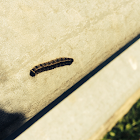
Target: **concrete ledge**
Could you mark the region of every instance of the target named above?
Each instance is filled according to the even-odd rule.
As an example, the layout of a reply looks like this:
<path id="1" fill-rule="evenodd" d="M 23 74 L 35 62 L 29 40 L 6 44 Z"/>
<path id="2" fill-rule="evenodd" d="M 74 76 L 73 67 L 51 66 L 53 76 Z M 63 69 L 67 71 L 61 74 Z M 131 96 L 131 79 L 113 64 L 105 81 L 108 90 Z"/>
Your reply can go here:
<path id="1" fill-rule="evenodd" d="M 106 133 L 114 126 L 117 121 L 127 113 L 132 106 L 140 97 L 140 54 L 139 56 L 140 50 L 140 39 L 136 42 L 124 52 L 116 58 L 110 63 L 106 66 L 70 95 L 30 127 L 18 137 L 17 136 L 16 140 L 24 140 L 24 139 L 28 140 L 32 139 L 39 140 L 37 139 L 44 140 L 48 139 L 54 140 L 58 139 L 63 140 L 69 139 L 76 140 L 101 140 Z"/>
<path id="2" fill-rule="evenodd" d="M 0 22 L 1 20 L 0 29 L 0 46 L 1 50 L 0 61 L 1 70 L 0 85 L 0 104 L 1 112 L 0 117 L 2 118 L 0 123 L 1 139 L 7 136 L 17 129 L 21 125 L 26 122 L 46 106 L 58 97 L 64 92 L 104 61 L 137 35 L 140 33 L 140 15 L 139 17 L 140 9 L 140 3 L 138 0 L 130 1 L 126 0 L 116 1 L 117 0 L 101 2 L 85 1 L 87 2 L 75 1 L 52 1 L 49 2 L 41 0 L 33 1 L 20 1 L 14 0 L 12 1 L 5 1 L 0 2 Z M 69 57 L 74 59 L 74 63 L 68 67 L 63 67 L 42 73 L 33 78 L 29 74 L 30 70 L 36 65 L 60 57 Z M 15 123 L 19 119 L 19 125 L 15 125 Z M 4 122 L 5 115 L 8 120 Z M 13 117 L 10 117 L 11 113 Z"/>

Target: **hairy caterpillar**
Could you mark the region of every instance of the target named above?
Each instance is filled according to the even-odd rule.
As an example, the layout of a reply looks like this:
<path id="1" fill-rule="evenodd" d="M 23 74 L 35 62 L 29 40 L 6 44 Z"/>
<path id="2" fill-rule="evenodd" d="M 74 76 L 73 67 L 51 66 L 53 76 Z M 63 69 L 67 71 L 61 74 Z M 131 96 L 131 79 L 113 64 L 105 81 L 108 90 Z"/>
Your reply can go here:
<path id="1" fill-rule="evenodd" d="M 62 57 L 64 58 L 58 58 L 54 60 L 52 60 L 48 62 L 40 64 L 36 66 L 32 69 L 30 71 L 30 76 L 34 77 L 35 75 L 44 71 L 47 71 L 58 67 L 67 65 L 71 65 L 74 60 L 72 58 L 68 58 Z"/>

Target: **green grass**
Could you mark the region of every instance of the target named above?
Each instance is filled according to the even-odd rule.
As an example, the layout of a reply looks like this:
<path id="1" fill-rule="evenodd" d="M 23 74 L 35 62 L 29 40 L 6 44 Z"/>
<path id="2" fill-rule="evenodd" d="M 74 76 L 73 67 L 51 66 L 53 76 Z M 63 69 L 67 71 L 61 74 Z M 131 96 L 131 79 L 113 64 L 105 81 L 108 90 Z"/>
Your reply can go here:
<path id="1" fill-rule="evenodd" d="M 118 122 L 116 125 L 116 126 L 113 127 L 111 131 L 106 134 L 102 140 L 139 140 L 140 138 L 140 98 L 133 106 L 127 114 L 120 120 Z"/>

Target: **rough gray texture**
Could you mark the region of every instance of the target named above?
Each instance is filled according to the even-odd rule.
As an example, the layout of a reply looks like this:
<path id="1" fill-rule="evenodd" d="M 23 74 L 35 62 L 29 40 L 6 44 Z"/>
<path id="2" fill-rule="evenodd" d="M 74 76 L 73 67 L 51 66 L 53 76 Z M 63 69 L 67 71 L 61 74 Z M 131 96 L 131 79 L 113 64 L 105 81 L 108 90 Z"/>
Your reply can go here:
<path id="1" fill-rule="evenodd" d="M 124 52 L 95 75 L 75 91 L 58 105 L 45 115 L 28 129 L 19 136 L 15 140 L 47 140 L 88 140 L 94 134 L 96 134 L 96 131 L 104 125 L 110 118 L 128 99 L 132 95 L 140 88 L 140 39 Z M 93 137 L 89 140 L 100 140 Z"/>
<path id="2" fill-rule="evenodd" d="M 61 2 L 57 1 L 32 0 L 26 1 L 15 0 L 11 1 L 0 1 L 0 67 L 1 65 L 0 74 L 0 92 L 1 90 L 0 99 L 0 105 L 1 111 L 4 111 L 4 115 L 18 113 L 22 114 L 23 123 L 27 121 L 43 108 L 59 96 L 102 62 L 110 56 L 139 33 L 140 29 L 140 15 L 139 17 L 140 9 L 140 0 L 135 0 L 131 1 L 125 0 L 116 1 L 108 0 L 103 2 L 102 0 L 93 2 L 92 0 L 83 2 L 79 1 L 70 1 L 62 0 Z M 36 65 L 59 57 L 69 57 L 74 59 L 74 63 L 70 66 L 63 67 L 46 72 L 40 74 L 34 78 L 29 75 L 30 69 Z M 12 124 L 10 120 L 5 124 L 8 130 L 12 125 L 15 129 L 15 124 L 12 120 Z M 6 129 L 2 129 L 3 133 Z M 14 131 L 10 131 L 7 135 Z M 3 113 L 2 113 L 1 118 L 3 118 Z M 19 128 L 20 124 L 16 126 Z"/>

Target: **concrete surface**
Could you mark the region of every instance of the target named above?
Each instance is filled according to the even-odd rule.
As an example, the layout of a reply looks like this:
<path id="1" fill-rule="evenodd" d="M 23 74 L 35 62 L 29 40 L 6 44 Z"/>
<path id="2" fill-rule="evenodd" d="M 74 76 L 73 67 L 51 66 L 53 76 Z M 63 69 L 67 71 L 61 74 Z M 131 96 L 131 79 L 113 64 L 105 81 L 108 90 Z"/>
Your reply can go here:
<path id="1" fill-rule="evenodd" d="M 139 40 L 119 56 L 100 71 L 80 87 L 64 100 L 44 116 L 18 137 L 15 140 L 47 140 L 88 140 L 101 126 L 107 122 L 110 118 L 128 99 L 135 92 L 140 88 L 140 38 Z M 92 140 L 98 140 L 93 138 Z"/>
<path id="2" fill-rule="evenodd" d="M 1 138 L 8 136 L 10 134 L 54 100 L 83 77 L 95 68 L 134 37 L 139 34 L 140 30 L 140 15 L 139 17 L 140 9 L 140 0 L 124 0 L 116 1 L 118 0 L 94 1 L 91 0 L 87 1 L 70 1 L 62 0 L 61 2 L 57 0 L 51 1 L 37 0 L 35 1 L 31 0 L 27 1 L 15 0 L 12 1 L 9 0 L 0 2 L 0 46 L 1 50 L 0 55 L 0 67 L 1 65 L 0 74 L 1 74 L 0 81 L 0 109 L 1 107 L 0 114 L 1 118 L 0 123 Z M 45 72 L 40 74 L 34 78 L 29 75 L 29 71 L 36 65 L 59 57 L 70 57 L 74 59 L 74 63 L 68 67 L 64 67 Z"/>

